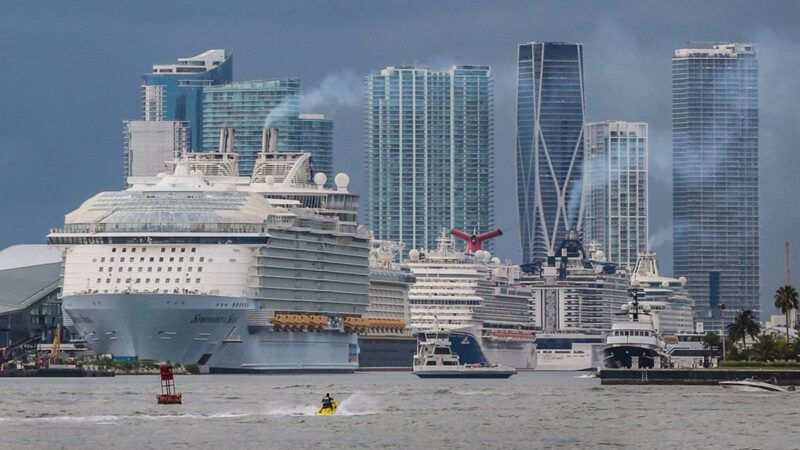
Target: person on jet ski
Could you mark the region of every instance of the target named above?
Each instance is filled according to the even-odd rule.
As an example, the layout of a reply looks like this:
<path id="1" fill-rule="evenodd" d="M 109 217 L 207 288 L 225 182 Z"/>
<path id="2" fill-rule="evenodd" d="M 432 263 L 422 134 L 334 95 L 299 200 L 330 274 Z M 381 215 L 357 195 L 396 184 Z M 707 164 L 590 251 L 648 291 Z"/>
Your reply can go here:
<path id="1" fill-rule="evenodd" d="M 326 408 L 331 409 L 333 408 L 333 400 L 329 393 L 326 393 L 322 400 L 322 409 Z"/>

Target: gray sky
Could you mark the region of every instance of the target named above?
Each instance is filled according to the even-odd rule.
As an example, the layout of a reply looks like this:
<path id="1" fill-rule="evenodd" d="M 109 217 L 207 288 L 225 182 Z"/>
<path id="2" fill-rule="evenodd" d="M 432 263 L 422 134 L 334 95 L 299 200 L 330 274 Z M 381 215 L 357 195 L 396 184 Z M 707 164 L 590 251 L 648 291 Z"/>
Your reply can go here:
<path id="1" fill-rule="evenodd" d="M 588 120 L 620 119 L 649 122 L 651 140 L 651 243 L 665 269 L 671 269 L 671 53 L 689 41 L 745 41 L 757 44 L 760 62 L 761 283 L 762 307 L 771 305 L 771 295 L 784 278 L 783 242 L 790 239 L 800 255 L 800 198 L 798 186 L 800 127 L 800 1 L 529 1 L 525 2 L 443 1 L 380 2 L 376 1 L 227 1 L 185 1 L 91 2 L 4 2 L 0 18 L 0 128 L 0 245 L 43 242 L 49 227 L 63 225 L 63 215 L 97 192 L 122 187 L 122 120 L 139 118 L 140 76 L 154 63 L 169 63 L 212 47 L 234 49 L 234 79 L 241 80 L 296 76 L 301 79 L 307 112 L 323 112 L 334 118 L 336 169 L 350 172 L 354 191 L 364 190 L 361 94 L 361 76 L 386 65 L 419 64 L 438 68 L 452 64 L 491 64 L 495 88 L 496 224 L 506 232 L 495 247 L 502 258 L 519 259 L 514 167 L 515 45 L 535 39 L 584 43 Z"/>

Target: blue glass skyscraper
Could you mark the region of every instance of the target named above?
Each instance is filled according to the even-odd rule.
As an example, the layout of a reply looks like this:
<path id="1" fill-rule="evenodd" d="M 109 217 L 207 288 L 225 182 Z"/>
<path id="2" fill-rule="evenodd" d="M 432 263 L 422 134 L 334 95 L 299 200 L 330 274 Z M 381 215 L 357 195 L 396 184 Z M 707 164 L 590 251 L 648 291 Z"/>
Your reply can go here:
<path id="1" fill-rule="evenodd" d="M 146 121 L 175 121 L 188 122 L 191 130 L 191 149 L 202 149 L 202 91 L 204 87 L 229 83 L 232 81 L 233 62 L 232 55 L 221 49 L 213 49 L 190 58 L 179 58 L 177 64 L 161 65 L 154 65 L 151 73 L 143 74 L 142 99 L 142 119 Z"/>
<path id="2" fill-rule="evenodd" d="M 311 154 L 313 172 L 322 172 L 328 175 L 328 184 L 332 183 L 333 179 L 333 129 L 333 120 L 327 118 L 322 114 L 300 114 L 297 123 L 296 142 L 291 146 L 297 151 L 307 152 Z"/>
<path id="3" fill-rule="evenodd" d="M 560 244 L 570 229 L 581 229 L 582 193 L 584 103 L 583 61 L 582 44 L 551 42 L 532 42 L 518 45 L 517 126 L 516 147 L 518 204 L 523 264 L 541 261 Z"/>
<path id="4" fill-rule="evenodd" d="M 491 69 L 487 66 L 453 66 L 444 70 L 413 67 L 388 67 L 367 76 L 365 102 L 365 145 L 369 190 L 368 220 L 376 238 L 403 242 L 407 248 L 435 247 L 437 238 L 443 229 L 460 228 L 470 232 L 491 230 L 493 223 L 493 108 Z"/>
<path id="5" fill-rule="evenodd" d="M 689 278 L 687 287 L 696 304 L 696 317 L 713 330 L 720 325 L 717 303 L 726 303 L 725 320 L 728 324 L 737 310 L 747 308 L 759 312 L 759 247 L 758 134 L 759 128 L 758 89 L 758 64 L 754 47 L 748 44 L 725 43 L 676 50 L 672 61 L 673 169 L 673 235 L 674 271 Z"/>

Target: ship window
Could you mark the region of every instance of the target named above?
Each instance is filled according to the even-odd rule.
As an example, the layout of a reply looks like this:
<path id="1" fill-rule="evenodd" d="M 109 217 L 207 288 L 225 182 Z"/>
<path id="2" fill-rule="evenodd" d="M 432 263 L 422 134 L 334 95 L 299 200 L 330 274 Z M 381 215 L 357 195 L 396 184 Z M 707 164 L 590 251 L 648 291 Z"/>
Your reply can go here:
<path id="1" fill-rule="evenodd" d="M 164 260 L 163 256 L 162 258 L 161 256 L 159 259 L 159 262 L 163 262 Z"/>
<path id="2" fill-rule="evenodd" d="M 449 349 L 445 348 L 436 348 L 434 352 L 434 354 L 450 354 L 450 353 Z"/>
<path id="3" fill-rule="evenodd" d="M 99 272 L 103 272 L 103 267 L 101 267 L 103 266 L 99 267 Z"/>
<path id="4" fill-rule="evenodd" d="M 174 257 L 170 257 L 169 260 L 169 262 L 174 262 Z"/>
<path id="5" fill-rule="evenodd" d="M 431 366 L 436 365 L 436 362 L 434 361 L 427 361 L 426 364 L 427 365 Z"/>
<path id="6" fill-rule="evenodd" d="M 185 253 L 186 248 L 181 248 L 181 253 Z"/>
<path id="7" fill-rule="evenodd" d="M 194 257 L 190 257 L 189 262 L 194 262 L 195 257 L 194 259 Z"/>
<path id="8" fill-rule="evenodd" d="M 171 253 L 175 253 L 176 249 L 177 248 L 172 247 L 174 248 L 171 248 Z"/>
<path id="9" fill-rule="evenodd" d="M 184 258 L 182 257 L 180 257 L 179 260 L 179 262 L 184 262 Z"/>
<path id="10" fill-rule="evenodd" d="M 114 248 L 116 247 L 112 248 L 112 253 L 115 252 L 116 252 L 116 248 Z"/>
<path id="11" fill-rule="evenodd" d="M 139 284 L 141 279 L 140 278 L 136 278 L 135 283 L 138 284 Z"/>
<path id="12" fill-rule="evenodd" d="M 143 253 L 147 252 L 146 251 L 146 248 L 142 248 L 141 251 Z"/>
<path id="13" fill-rule="evenodd" d="M 165 281 L 165 283 L 170 283 L 171 278 L 170 280 L 170 278 L 166 278 Z"/>
<path id="14" fill-rule="evenodd" d="M 123 247 L 122 250 L 122 252 L 126 252 L 127 250 L 128 249 Z"/>
<path id="15" fill-rule="evenodd" d="M 163 253 L 167 250 L 165 248 L 161 248 L 161 252 Z"/>
<path id="16" fill-rule="evenodd" d="M 202 266 L 197 268 L 197 272 L 202 272 L 203 268 Z"/>
<path id="17" fill-rule="evenodd" d="M 110 259 L 110 262 L 114 262 L 115 260 L 114 256 L 113 258 L 112 256 Z"/>
<path id="18" fill-rule="evenodd" d="M 132 252 L 136 252 L 136 248 L 134 247 L 135 248 L 131 248 L 131 252 L 134 253 Z"/>
<path id="19" fill-rule="evenodd" d="M 145 258 L 144 257 L 140 257 L 139 261 L 142 262 L 144 262 Z"/>
<path id="20" fill-rule="evenodd" d="M 125 283 L 129 283 L 131 282 L 131 278 L 126 278 L 125 281 Z"/>
<path id="21" fill-rule="evenodd" d="M 97 280 L 97 283 L 101 283 L 101 279 L 99 277 Z"/>
<path id="22" fill-rule="evenodd" d="M 196 283 L 200 283 L 200 278 L 197 278 L 195 281 Z"/>
<path id="23" fill-rule="evenodd" d="M 109 277 L 107 280 L 106 278 L 106 282 L 108 285 L 111 281 L 111 280 Z"/>
<path id="24" fill-rule="evenodd" d="M 121 279 L 120 278 L 116 278 L 116 282 L 115 280 L 116 283 L 120 283 Z"/>
<path id="25" fill-rule="evenodd" d="M 132 267 L 128 267 L 128 271 L 127 269 L 128 272 L 132 272 L 133 267 L 132 269 Z"/>
<path id="26" fill-rule="evenodd" d="M 102 257 L 100 261 L 103 262 L 105 262 L 105 257 Z"/>
<path id="27" fill-rule="evenodd" d="M 118 272 L 122 272 L 123 268 L 122 267 L 118 267 Z"/>
<path id="28" fill-rule="evenodd" d="M 97 260 L 98 259 L 94 258 L 92 260 L 93 263 L 97 262 Z"/>
<path id="29" fill-rule="evenodd" d="M 150 278 L 146 278 L 145 281 L 145 283 L 150 283 Z"/>
<path id="30" fill-rule="evenodd" d="M 171 266 L 167 268 L 167 270 L 168 272 L 172 272 L 172 268 L 173 269 Z"/>
<path id="31" fill-rule="evenodd" d="M 177 271 L 180 272 L 182 271 L 182 267 L 177 267 Z"/>
<path id="32" fill-rule="evenodd" d="M 193 267 L 192 269 L 192 267 L 188 267 L 187 271 L 190 272 L 192 272 Z"/>
<path id="33" fill-rule="evenodd" d="M 137 272 L 141 272 L 143 271 L 143 267 L 138 267 Z"/>
<path id="34" fill-rule="evenodd" d="M 155 281 L 155 283 L 160 283 L 160 278 L 156 278 Z"/>
<path id="35" fill-rule="evenodd" d="M 147 270 L 147 272 L 152 272 L 152 267 L 148 267 Z"/>
<path id="36" fill-rule="evenodd" d="M 158 266 L 160 267 L 157 267 L 157 272 L 161 272 L 162 271 L 162 267 Z"/>
<path id="37" fill-rule="evenodd" d="M 191 248 L 191 252 L 193 253 L 196 252 L 196 248 Z"/>
<path id="38" fill-rule="evenodd" d="M 204 262 L 205 257 L 204 259 L 204 257 L 200 257 L 199 262 Z"/>

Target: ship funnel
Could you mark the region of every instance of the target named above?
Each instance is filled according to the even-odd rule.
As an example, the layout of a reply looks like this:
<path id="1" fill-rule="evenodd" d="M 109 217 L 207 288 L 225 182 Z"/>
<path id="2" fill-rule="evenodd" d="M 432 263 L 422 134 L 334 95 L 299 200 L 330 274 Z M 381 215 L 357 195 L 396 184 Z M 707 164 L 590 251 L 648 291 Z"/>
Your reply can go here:
<path id="1" fill-rule="evenodd" d="M 235 132 L 234 128 L 220 128 L 220 136 L 218 148 L 218 153 L 233 153 L 233 144 Z"/>
<path id="2" fill-rule="evenodd" d="M 274 128 L 262 128 L 262 153 L 277 153 L 277 149 L 278 129 Z"/>

